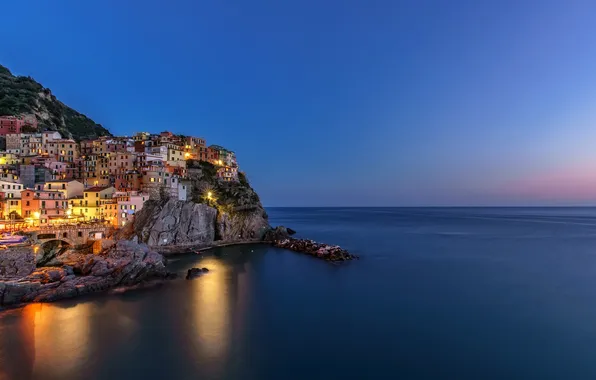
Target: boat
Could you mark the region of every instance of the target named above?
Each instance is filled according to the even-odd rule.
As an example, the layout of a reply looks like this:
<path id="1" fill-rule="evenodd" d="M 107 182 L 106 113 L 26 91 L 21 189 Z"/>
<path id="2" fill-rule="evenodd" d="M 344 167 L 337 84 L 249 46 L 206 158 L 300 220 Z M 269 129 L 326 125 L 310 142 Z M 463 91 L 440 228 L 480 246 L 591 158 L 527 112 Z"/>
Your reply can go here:
<path id="1" fill-rule="evenodd" d="M 0 238 L 0 245 L 7 245 L 18 244 L 23 242 L 28 238 L 25 236 L 19 235 L 3 234 Z"/>

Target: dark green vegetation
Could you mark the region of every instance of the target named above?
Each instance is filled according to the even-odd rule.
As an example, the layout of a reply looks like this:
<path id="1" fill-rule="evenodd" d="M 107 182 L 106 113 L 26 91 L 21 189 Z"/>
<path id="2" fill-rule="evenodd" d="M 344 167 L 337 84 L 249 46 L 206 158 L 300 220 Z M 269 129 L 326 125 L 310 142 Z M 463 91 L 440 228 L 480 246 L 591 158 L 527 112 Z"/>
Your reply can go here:
<path id="1" fill-rule="evenodd" d="M 244 173 L 239 173 L 239 182 L 226 182 L 217 180 L 217 167 L 209 162 L 193 160 L 187 160 L 187 165 L 188 171 L 193 187 L 193 201 L 212 205 L 227 211 L 236 211 L 260 207 L 260 200 L 258 195 L 251 187 Z M 211 192 L 211 197 L 208 196 Z"/>
<path id="2" fill-rule="evenodd" d="M 0 115 L 8 115 L 33 114 L 37 117 L 39 130 L 56 130 L 66 137 L 71 137 L 77 140 L 111 135 L 109 131 L 104 127 L 62 103 L 51 93 L 50 89 L 44 87 L 32 78 L 23 76 L 15 76 L 5 67 L 0 64 Z"/>

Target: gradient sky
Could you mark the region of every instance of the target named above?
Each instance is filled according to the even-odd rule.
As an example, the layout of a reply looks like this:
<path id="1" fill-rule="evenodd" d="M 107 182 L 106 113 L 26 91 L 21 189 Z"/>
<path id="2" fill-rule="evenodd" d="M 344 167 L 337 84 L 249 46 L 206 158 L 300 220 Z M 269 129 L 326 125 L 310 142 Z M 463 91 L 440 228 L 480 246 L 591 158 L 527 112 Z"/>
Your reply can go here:
<path id="1" fill-rule="evenodd" d="M 52 90 L 59 99 L 118 134 L 170 130 L 177 133 L 199 135 L 236 151 L 241 164 L 266 206 L 407 206 L 430 205 L 557 205 L 596 204 L 596 3 L 592 1 L 490 1 L 306 0 L 165 0 L 39 1 L 20 0 L 3 2 L 0 62 L 19 75 L 30 75 Z"/>

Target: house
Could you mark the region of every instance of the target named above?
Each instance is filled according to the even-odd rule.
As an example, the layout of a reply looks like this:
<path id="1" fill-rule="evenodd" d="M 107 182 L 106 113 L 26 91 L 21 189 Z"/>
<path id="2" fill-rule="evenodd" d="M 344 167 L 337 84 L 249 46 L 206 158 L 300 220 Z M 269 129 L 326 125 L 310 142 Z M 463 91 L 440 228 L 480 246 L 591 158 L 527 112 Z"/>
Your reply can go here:
<path id="1" fill-rule="evenodd" d="M 124 151 L 124 152 L 109 153 L 109 173 L 112 175 L 123 173 L 134 170 L 135 169 L 136 155 L 135 153 L 128 152 Z"/>
<path id="2" fill-rule="evenodd" d="M 117 200 L 118 212 L 117 219 L 118 217 L 117 223 L 119 226 L 123 226 L 128 223 L 134 220 L 135 213 L 142 209 L 144 204 L 149 198 L 149 194 L 140 192 L 130 191 L 132 192 L 119 192 L 114 195 Z"/>
<path id="3" fill-rule="evenodd" d="M 80 182 L 76 180 L 55 180 L 47 182 L 43 185 L 43 190 L 50 191 L 61 191 L 64 195 L 66 200 L 78 196 L 83 195 L 84 185 Z"/>
<path id="4" fill-rule="evenodd" d="M 4 193 L 6 199 L 19 198 L 21 197 L 21 192 L 23 189 L 23 185 L 19 183 L 11 181 L 4 180 L 0 180 L 0 192 Z"/>
<path id="5" fill-rule="evenodd" d="M 72 216 L 83 217 L 88 220 L 95 219 L 103 219 L 105 209 L 104 205 L 112 202 L 113 195 L 116 189 L 110 186 L 111 187 L 92 187 L 84 190 L 84 195 L 71 199 L 70 202 L 72 209 Z"/>
<path id="6" fill-rule="evenodd" d="M 180 180 L 178 183 L 178 200 L 185 201 L 191 198 L 191 182 L 188 180 Z"/>
<path id="7" fill-rule="evenodd" d="M 34 224 L 39 221 L 40 226 L 49 224 L 52 219 L 63 219 L 67 218 L 68 202 L 63 192 L 59 191 L 26 189 L 21 192 L 21 216 L 26 219 L 29 218 L 33 219 Z"/>

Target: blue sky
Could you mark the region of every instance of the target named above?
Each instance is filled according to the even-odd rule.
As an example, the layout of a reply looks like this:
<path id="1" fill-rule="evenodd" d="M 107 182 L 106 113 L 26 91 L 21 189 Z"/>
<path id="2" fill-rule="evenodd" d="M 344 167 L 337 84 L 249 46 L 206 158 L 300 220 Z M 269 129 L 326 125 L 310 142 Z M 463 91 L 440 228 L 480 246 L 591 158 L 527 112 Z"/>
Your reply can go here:
<path id="1" fill-rule="evenodd" d="M 240 162 L 266 206 L 360 206 L 596 204 L 596 22 L 596 3 L 588 1 L 521 1 L 274 0 L 74 1 L 18 0 L 3 4 L 3 30 L 0 42 L 0 63 L 20 75 L 30 75 L 52 90 L 63 101 L 118 134 L 162 130 L 199 135 L 236 151 Z"/>

